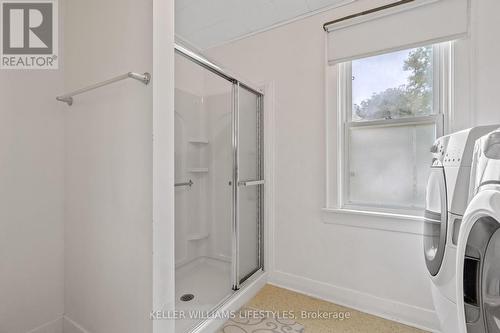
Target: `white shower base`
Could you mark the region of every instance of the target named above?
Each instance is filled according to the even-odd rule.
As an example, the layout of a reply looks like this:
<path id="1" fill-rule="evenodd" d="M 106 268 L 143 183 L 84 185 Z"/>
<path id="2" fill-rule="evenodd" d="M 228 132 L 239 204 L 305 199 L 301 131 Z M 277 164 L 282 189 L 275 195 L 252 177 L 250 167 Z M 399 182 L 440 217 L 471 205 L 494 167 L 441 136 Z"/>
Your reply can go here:
<path id="1" fill-rule="evenodd" d="M 176 269 L 176 310 L 184 311 L 188 315 L 189 311 L 209 311 L 213 308 L 228 296 L 232 294 L 230 274 L 231 274 L 231 267 L 229 262 L 224 261 L 207 257 L 200 257 Z M 182 333 L 197 324 L 200 320 L 196 319 L 187 318 L 176 320 L 176 333 Z M 194 294 L 194 300 L 186 302 L 181 301 L 180 297 L 185 294 Z"/>

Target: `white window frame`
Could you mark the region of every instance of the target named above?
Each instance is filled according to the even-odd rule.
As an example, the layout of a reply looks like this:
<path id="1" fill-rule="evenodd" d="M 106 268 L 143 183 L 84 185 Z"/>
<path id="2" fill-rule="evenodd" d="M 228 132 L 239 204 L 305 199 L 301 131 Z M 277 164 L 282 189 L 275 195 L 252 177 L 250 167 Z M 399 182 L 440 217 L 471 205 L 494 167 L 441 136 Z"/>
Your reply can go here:
<path id="1" fill-rule="evenodd" d="M 332 207 L 332 203 L 327 202 L 328 207 L 325 211 L 335 211 L 343 213 L 358 213 L 364 215 L 383 216 L 419 220 L 422 212 L 416 208 L 404 208 L 393 206 L 358 205 L 347 202 L 348 198 L 349 164 L 349 128 L 354 127 L 385 127 L 407 125 L 436 124 L 436 138 L 441 136 L 448 132 L 451 117 L 452 97 L 451 81 L 452 73 L 452 41 L 433 45 L 433 81 L 434 110 L 436 111 L 434 115 L 409 118 L 355 122 L 349 120 L 352 112 L 352 75 L 351 62 L 337 64 L 337 131 L 337 198 L 336 207 Z M 332 189 L 327 189 L 330 194 Z"/>

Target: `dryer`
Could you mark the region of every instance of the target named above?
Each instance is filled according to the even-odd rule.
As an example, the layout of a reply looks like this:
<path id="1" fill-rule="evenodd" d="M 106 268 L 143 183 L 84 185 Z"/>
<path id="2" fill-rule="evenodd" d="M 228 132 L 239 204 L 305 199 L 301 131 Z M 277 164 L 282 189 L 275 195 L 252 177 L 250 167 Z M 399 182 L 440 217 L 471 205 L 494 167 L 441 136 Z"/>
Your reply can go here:
<path id="1" fill-rule="evenodd" d="M 425 261 L 431 281 L 431 288 L 434 305 L 443 333 L 456 333 L 458 328 L 458 319 L 456 309 L 456 248 L 461 221 L 467 206 L 469 194 L 469 183 L 475 140 L 499 126 L 482 126 L 461 131 L 439 138 L 432 147 L 433 159 L 426 194 L 426 207 L 424 219 L 424 231 L 423 244 Z"/>
<path id="2" fill-rule="evenodd" d="M 459 322 L 459 332 L 466 333 L 500 333 L 500 327 L 500 128 L 477 141 L 474 157 L 474 165 L 471 175 L 471 182 L 474 186 L 473 197 L 466 211 L 460 231 L 457 250 L 457 298 L 457 310 Z"/>

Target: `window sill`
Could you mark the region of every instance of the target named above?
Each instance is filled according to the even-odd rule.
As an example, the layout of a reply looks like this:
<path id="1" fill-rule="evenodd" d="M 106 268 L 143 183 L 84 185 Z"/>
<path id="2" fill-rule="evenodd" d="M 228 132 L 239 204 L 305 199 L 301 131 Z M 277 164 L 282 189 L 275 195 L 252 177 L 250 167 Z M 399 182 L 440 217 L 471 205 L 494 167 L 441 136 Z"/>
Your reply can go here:
<path id="1" fill-rule="evenodd" d="M 339 209 L 325 208 L 321 210 L 323 223 L 341 225 L 360 228 L 380 230 L 421 235 L 423 234 L 423 217 L 410 215 L 399 214 L 357 210 L 347 209 Z"/>

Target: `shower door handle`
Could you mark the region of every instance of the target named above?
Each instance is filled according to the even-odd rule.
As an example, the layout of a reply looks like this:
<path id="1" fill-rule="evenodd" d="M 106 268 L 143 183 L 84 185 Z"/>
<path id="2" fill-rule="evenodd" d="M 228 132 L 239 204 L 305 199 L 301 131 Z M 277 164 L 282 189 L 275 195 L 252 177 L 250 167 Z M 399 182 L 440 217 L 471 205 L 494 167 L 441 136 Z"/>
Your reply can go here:
<path id="1" fill-rule="evenodd" d="M 238 182 L 238 186 L 243 186 L 247 187 L 248 186 L 253 186 L 262 185 L 266 182 L 263 180 L 246 180 L 244 181 L 240 181 Z"/>

